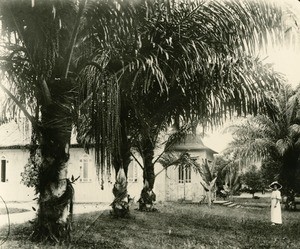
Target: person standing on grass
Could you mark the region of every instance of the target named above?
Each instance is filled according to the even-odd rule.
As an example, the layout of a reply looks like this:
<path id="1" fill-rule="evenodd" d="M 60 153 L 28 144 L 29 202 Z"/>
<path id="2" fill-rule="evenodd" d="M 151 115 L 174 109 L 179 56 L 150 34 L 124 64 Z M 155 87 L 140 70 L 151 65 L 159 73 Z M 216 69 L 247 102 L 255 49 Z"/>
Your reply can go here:
<path id="1" fill-rule="evenodd" d="M 269 185 L 270 188 L 272 188 L 271 201 L 271 219 L 272 225 L 278 224 L 282 224 L 281 205 L 280 203 L 281 199 L 281 193 L 279 190 L 283 187 L 276 181 Z"/>

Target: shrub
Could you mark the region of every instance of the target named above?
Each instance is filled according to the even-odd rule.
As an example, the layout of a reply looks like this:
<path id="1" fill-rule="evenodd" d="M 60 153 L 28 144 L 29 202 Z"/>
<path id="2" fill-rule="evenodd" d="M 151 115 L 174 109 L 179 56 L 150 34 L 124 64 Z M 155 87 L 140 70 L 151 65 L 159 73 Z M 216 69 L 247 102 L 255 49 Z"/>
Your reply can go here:
<path id="1" fill-rule="evenodd" d="M 21 182 L 28 187 L 32 187 L 36 188 L 36 187 L 38 184 L 38 178 L 40 166 L 42 162 L 41 163 L 41 158 L 39 154 L 38 153 L 34 156 L 29 158 L 27 163 L 24 167 L 24 171 L 21 174 Z"/>

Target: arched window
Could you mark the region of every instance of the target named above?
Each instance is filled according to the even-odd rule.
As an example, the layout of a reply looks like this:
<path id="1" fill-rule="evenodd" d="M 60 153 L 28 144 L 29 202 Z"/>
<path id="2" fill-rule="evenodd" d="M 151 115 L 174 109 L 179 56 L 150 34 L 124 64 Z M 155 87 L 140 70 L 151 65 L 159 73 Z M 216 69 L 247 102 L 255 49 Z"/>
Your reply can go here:
<path id="1" fill-rule="evenodd" d="M 2 155 L 1 160 L 1 182 L 6 182 L 7 180 L 7 161 L 4 155 L 3 157 Z"/>
<path id="2" fill-rule="evenodd" d="M 85 154 L 80 160 L 80 176 L 79 181 L 82 182 L 91 182 L 91 160 L 88 154 Z"/>
<path id="3" fill-rule="evenodd" d="M 178 171 L 179 175 L 179 183 L 191 183 L 191 167 L 190 165 L 186 166 L 185 165 L 181 165 L 178 167 L 179 173 Z"/>

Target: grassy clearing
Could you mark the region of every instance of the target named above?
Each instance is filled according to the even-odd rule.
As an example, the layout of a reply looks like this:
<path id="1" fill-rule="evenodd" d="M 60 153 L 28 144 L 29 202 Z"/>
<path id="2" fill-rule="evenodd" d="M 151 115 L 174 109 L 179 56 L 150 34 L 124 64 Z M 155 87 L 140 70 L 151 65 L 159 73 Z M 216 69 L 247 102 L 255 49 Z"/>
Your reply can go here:
<path id="1" fill-rule="evenodd" d="M 283 225 L 274 227 L 270 225 L 269 216 L 270 208 L 232 208 L 220 206 L 215 206 L 210 209 L 204 205 L 171 203 L 158 204 L 157 207 L 160 211 L 155 213 L 144 213 L 134 210 L 132 210 L 130 219 L 115 219 L 109 216 L 109 212 L 102 213 L 97 212 L 76 216 L 74 220 L 73 240 L 71 248 L 128 248 L 132 249 L 153 248 L 178 248 L 182 249 L 199 248 L 290 248 L 300 248 L 299 232 L 300 230 L 300 212 L 289 212 L 283 211 Z M 33 248 L 34 244 L 26 240 L 30 233 L 29 224 L 25 224 L 12 227 L 12 235 L 6 243 L 4 248 Z M 40 245 L 34 248 L 51 248 L 50 246 Z"/>

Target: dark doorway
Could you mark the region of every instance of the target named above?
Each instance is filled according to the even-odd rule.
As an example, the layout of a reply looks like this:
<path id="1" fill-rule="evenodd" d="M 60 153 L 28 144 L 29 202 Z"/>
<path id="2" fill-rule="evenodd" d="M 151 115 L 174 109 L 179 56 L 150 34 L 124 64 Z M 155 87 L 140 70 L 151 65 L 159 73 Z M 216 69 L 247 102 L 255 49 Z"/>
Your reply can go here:
<path id="1" fill-rule="evenodd" d="M 6 160 L 1 160 L 1 182 L 5 182 L 6 180 Z"/>

